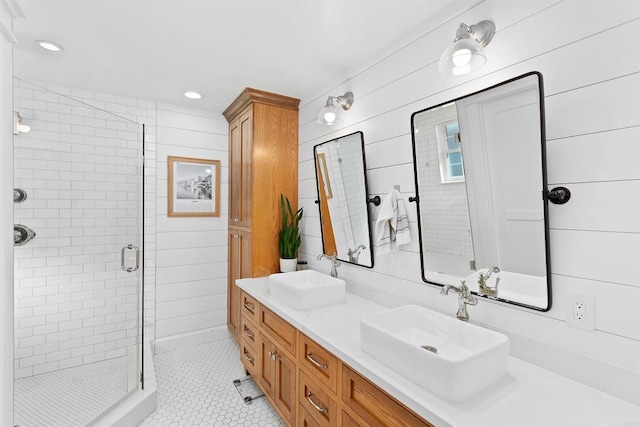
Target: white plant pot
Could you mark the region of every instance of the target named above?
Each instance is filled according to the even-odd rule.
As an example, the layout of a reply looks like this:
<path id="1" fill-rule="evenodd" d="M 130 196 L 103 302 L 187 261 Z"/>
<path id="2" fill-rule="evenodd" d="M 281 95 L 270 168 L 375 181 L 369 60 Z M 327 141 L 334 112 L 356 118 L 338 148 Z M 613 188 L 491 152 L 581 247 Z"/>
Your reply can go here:
<path id="1" fill-rule="evenodd" d="M 280 258 L 280 271 L 283 273 L 296 271 L 297 267 L 297 258 L 291 259 L 284 259 Z"/>

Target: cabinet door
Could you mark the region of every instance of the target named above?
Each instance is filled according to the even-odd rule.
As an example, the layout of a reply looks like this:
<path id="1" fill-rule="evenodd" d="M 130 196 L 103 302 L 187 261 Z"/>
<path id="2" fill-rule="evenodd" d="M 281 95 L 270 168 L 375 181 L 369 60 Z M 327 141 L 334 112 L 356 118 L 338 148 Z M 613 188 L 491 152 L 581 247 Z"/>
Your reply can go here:
<path id="1" fill-rule="evenodd" d="M 240 323 L 241 292 L 235 283 L 236 279 L 251 277 L 251 254 L 250 250 L 251 246 L 251 234 L 244 231 L 229 228 L 229 241 L 228 245 L 229 249 L 228 270 L 228 312 L 227 321 L 228 327 L 233 336 L 238 340 Z"/>
<path id="2" fill-rule="evenodd" d="M 229 157 L 230 171 L 229 194 L 229 225 L 236 226 L 250 227 L 251 223 L 251 180 L 252 136 L 253 128 L 252 109 L 246 109 L 237 119 L 230 123 L 229 132 Z"/>
<path id="3" fill-rule="evenodd" d="M 260 365 L 258 369 L 259 373 L 258 382 L 265 394 L 272 397 L 275 389 L 275 372 L 276 372 L 274 360 L 276 352 L 275 347 L 271 341 L 263 334 L 261 332 L 259 342 L 258 356 Z"/>
<path id="4" fill-rule="evenodd" d="M 229 225 L 233 226 L 238 224 L 240 215 L 240 211 L 242 166 L 242 148 L 240 134 L 240 119 L 238 118 L 229 124 L 229 165 L 230 169 L 229 174 Z"/>
<path id="5" fill-rule="evenodd" d="M 295 363 L 290 359 L 286 355 L 283 351 L 279 351 L 276 347 L 276 352 L 275 365 L 276 369 L 275 376 L 275 393 L 273 397 L 275 403 L 283 416 L 290 425 L 295 425 L 297 400 L 296 399 L 296 378 L 297 368 Z"/>
<path id="6" fill-rule="evenodd" d="M 251 170 L 252 148 L 252 134 L 253 130 L 252 109 L 249 108 L 239 115 L 237 119 L 230 123 L 229 132 L 229 159 L 230 171 L 229 194 L 229 225 L 236 226 L 250 227 L 251 223 Z"/>

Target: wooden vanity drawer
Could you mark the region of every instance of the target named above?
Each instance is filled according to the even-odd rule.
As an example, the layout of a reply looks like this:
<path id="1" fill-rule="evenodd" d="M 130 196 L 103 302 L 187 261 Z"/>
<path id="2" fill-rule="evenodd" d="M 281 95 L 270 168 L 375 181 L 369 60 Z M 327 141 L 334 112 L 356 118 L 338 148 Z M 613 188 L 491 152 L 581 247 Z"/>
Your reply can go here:
<path id="1" fill-rule="evenodd" d="M 331 394 L 302 371 L 299 371 L 299 378 L 298 398 L 300 404 L 319 425 L 325 427 L 333 427 L 337 426 L 337 421 L 338 409 L 337 404 L 333 396 L 337 397 L 334 392 Z"/>
<path id="2" fill-rule="evenodd" d="M 341 427 L 368 427 L 366 422 L 361 420 L 355 415 L 348 413 L 344 408 L 341 412 Z"/>
<path id="3" fill-rule="evenodd" d="M 241 340 L 254 349 L 257 349 L 258 329 L 256 325 L 251 321 L 243 314 L 241 317 L 239 335 Z"/>
<path id="4" fill-rule="evenodd" d="M 410 427 L 425 426 L 434 427 L 427 422 L 363 377 L 352 370 L 343 364 L 342 375 L 342 399 L 345 404 L 365 421 L 370 426 L 403 426 Z"/>
<path id="5" fill-rule="evenodd" d="M 246 370 L 250 373 L 253 378 L 258 378 L 259 370 L 259 365 L 258 354 L 255 348 L 248 345 L 247 346 L 245 341 L 241 339 L 240 350 L 240 355 L 241 361 Z"/>
<path id="6" fill-rule="evenodd" d="M 299 334 L 299 343 L 298 356 L 299 366 L 303 368 L 316 379 L 333 391 L 337 392 L 338 375 L 341 362 L 332 354 L 305 335 Z"/>
<path id="7" fill-rule="evenodd" d="M 292 326 L 267 308 L 260 306 L 259 309 L 259 327 L 273 338 L 280 347 L 295 357 L 296 353 L 296 340 L 297 330 Z"/>
<path id="8" fill-rule="evenodd" d="M 315 419 L 311 416 L 308 411 L 306 411 L 302 404 L 299 404 L 298 411 L 298 419 L 297 426 L 302 427 L 322 427 L 325 425 L 320 423 Z"/>
<path id="9" fill-rule="evenodd" d="M 250 295 L 243 291 L 241 295 L 241 315 L 245 315 L 250 320 L 257 324 L 259 319 L 259 302 Z"/>

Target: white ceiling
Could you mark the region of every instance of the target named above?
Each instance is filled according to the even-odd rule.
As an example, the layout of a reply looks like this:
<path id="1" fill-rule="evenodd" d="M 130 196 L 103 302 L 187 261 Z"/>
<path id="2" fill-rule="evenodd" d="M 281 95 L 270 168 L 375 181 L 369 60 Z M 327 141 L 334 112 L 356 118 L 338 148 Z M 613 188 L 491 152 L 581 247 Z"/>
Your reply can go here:
<path id="1" fill-rule="evenodd" d="M 144 0 L 20 0 L 26 19 L 15 20 L 14 30 L 19 42 L 14 51 L 14 74 L 24 80 L 47 82 L 102 92 L 221 111 L 247 86 L 309 100 L 347 79 L 352 72 L 389 45 L 400 39 L 450 4 L 452 0 L 393 1 L 301 0 L 296 1 Z M 60 54 L 53 54 L 42 50 L 34 43 L 39 38 L 61 44 L 65 50 Z M 188 100 L 182 95 L 187 89 L 203 93 L 204 99 L 198 101 Z"/>

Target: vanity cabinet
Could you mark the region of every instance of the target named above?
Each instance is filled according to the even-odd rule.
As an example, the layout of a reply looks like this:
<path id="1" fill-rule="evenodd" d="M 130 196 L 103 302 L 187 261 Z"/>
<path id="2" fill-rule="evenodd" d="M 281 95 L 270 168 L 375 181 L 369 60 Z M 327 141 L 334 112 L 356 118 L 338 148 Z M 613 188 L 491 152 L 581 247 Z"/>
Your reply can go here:
<path id="1" fill-rule="evenodd" d="M 358 427 L 381 426 L 399 426 L 424 427 L 433 426 L 348 366 L 336 356 L 297 329 L 243 290 L 240 296 L 241 305 L 240 340 L 240 357 L 245 368 L 253 377 L 266 396 L 289 426 L 326 427 L 349 426 Z"/>
<path id="2" fill-rule="evenodd" d="M 232 335 L 239 341 L 240 311 L 240 293 L 235 284 L 235 279 L 264 276 L 279 271 L 278 234 L 281 222 L 280 213 L 280 194 L 287 196 L 295 210 L 297 205 L 298 183 L 298 99 L 249 88 L 246 88 L 229 106 L 223 113 L 229 124 L 229 204 L 228 311 L 227 325 Z"/>

